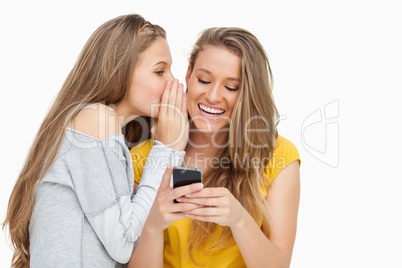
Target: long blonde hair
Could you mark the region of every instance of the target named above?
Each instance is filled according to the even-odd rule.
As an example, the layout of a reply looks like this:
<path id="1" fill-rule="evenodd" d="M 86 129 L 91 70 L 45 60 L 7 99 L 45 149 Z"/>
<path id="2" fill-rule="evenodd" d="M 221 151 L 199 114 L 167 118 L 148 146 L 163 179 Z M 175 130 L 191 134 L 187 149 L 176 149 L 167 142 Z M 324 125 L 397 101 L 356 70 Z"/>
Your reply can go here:
<path id="1" fill-rule="evenodd" d="M 273 79 L 267 55 L 263 47 L 255 36 L 246 30 L 239 28 L 225 28 L 210 28 L 203 31 L 196 43 L 190 56 L 190 67 L 192 71 L 200 51 L 206 46 L 220 47 L 226 49 L 240 57 L 241 61 L 241 80 L 239 96 L 233 111 L 231 121 L 229 125 L 228 146 L 219 150 L 216 156 L 220 159 L 230 159 L 230 168 L 208 169 L 204 176 L 204 187 L 226 187 L 240 202 L 260 226 L 264 234 L 269 238 L 270 230 L 269 211 L 260 186 L 269 187 L 269 181 L 264 172 L 272 154 L 277 134 L 277 125 L 279 116 L 272 93 Z M 234 244 L 234 240 L 229 227 L 219 227 L 214 223 L 198 221 L 192 221 L 189 251 L 191 259 L 195 262 L 193 254 L 198 250 L 212 254 L 212 249 L 224 248 Z M 210 245 L 205 244 L 209 238 L 218 228 L 222 228 L 222 234 Z M 248 129 L 265 129 L 267 132 L 247 132 Z M 252 162 L 257 158 L 263 162 L 256 168 Z"/>
<path id="2" fill-rule="evenodd" d="M 35 184 L 44 177 L 55 157 L 62 140 L 66 126 L 70 123 L 81 107 L 88 103 L 101 102 L 106 105 L 118 103 L 124 99 L 130 87 L 132 73 L 138 60 L 140 53 L 144 50 L 158 37 L 166 38 L 166 33 L 160 26 L 151 24 L 139 15 L 133 14 L 118 17 L 104 23 L 93 33 L 85 45 L 74 67 L 68 76 L 49 111 L 40 127 L 9 200 L 7 215 L 3 225 L 3 229 L 8 225 L 12 244 L 14 248 L 14 254 L 12 260 L 12 267 L 29 267 L 30 256 L 28 227 L 33 208 Z M 140 28 L 149 23 L 144 29 Z"/>

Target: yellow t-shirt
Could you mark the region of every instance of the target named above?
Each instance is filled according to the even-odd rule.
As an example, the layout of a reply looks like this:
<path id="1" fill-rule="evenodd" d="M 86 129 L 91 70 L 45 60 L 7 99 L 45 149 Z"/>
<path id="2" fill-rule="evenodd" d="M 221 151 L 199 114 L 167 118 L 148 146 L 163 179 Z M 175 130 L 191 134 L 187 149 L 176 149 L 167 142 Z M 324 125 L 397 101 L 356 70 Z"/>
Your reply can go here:
<path id="1" fill-rule="evenodd" d="M 164 267 L 200 267 L 191 262 L 188 255 L 187 248 L 189 241 L 190 229 L 192 219 L 185 218 L 174 222 L 164 231 Z M 272 157 L 265 171 L 265 174 L 271 183 L 279 173 L 288 165 L 294 161 L 300 161 L 299 153 L 295 145 L 285 138 L 278 136 Z M 194 254 L 194 259 L 205 267 L 246 267 L 240 252 L 236 244 L 222 249 L 215 249 L 207 254 L 200 251 L 198 254 Z M 146 163 L 146 159 L 153 145 L 153 140 L 147 140 L 131 149 L 131 153 L 133 162 L 135 182 L 138 184 L 141 178 L 143 169 Z M 213 237 L 217 237 L 219 233 L 219 225 L 217 231 L 207 242 L 213 241 Z M 263 187 L 261 189 L 264 195 L 267 196 L 267 188 Z"/>

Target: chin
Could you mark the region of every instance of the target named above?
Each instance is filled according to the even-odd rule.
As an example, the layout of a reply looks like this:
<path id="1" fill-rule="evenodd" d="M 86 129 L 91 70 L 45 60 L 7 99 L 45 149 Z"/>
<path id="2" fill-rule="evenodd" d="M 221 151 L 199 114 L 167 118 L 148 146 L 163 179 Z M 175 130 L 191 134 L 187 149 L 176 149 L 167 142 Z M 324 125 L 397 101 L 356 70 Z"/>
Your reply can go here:
<path id="1" fill-rule="evenodd" d="M 229 130 L 229 125 L 227 124 L 215 122 L 209 123 L 211 122 L 193 122 L 194 126 L 199 132 L 207 134 L 211 134 L 211 135 L 217 132 L 228 132 Z"/>

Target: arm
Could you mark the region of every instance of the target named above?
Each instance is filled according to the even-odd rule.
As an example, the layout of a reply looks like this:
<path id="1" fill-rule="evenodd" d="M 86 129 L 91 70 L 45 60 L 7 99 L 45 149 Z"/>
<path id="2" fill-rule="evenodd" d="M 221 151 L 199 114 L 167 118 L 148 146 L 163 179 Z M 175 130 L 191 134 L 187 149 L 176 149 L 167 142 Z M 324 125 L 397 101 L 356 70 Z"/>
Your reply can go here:
<path id="1" fill-rule="evenodd" d="M 171 165 L 166 171 L 164 175 L 155 200 L 145 224 L 140 238 L 127 267 L 163 267 L 163 262 L 164 230 L 174 221 L 184 218 L 183 211 L 201 207 L 199 205 L 191 204 L 176 204 L 172 201 L 178 197 L 200 190 L 203 184 L 195 184 L 175 189 L 170 188 L 170 180 L 173 169 Z M 181 151 L 186 146 L 188 137 L 188 122 L 187 113 L 186 96 L 183 92 L 183 85 L 178 83 L 176 79 L 173 83 L 167 83 L 166 87 L 161 99 L 161 104 L 158 116 L 152 129 L 156 143 L 159 141 L 174 149 Z M 184 154 L 177 154 L 169 160 L 175 165 L 179 166 L 184 158 Z M 145 165 L 141 179 L 141 181 L 148 176 L 150 167 L 155 165 Z M 149 258 L 149 252 L 152 252 L 152 258 Z M 161 163 L 155 163 L 157 166 Z"/>
<path id="2" fill-rule="evenodd" d="M 185 215 L 193 219 L 215 222 L 221 225 L 230 227 L 234 238 L 245 262 L 248 267 L 289 267 L 296 233 L 297 218 L 300 192 L 300 185 L 299 166 L 298 161 L 294 161 L 285 168 L 275 179 L 268 191 L 267 200 L 271 213 L 271 238 L 269 239 L 262 233 L 259 227 L 252 217 L 241 205 L 226 188 L 206 188 L 188 198 L 184 198 L 178 199 L 182 202 L 188 202 L 205 205 L 200 209 L 196 209 Z"/>
<path id="3" fill-rule="evenodd" d="M 122 263 L 127 263 L 131 256 L 135 245 L 139 237 L 158 190 L 164 169 L 158 166 L 156 170 L 152 169 L 150 173 L 140 183 L 136 195 L 132 195 L 133 185 L 130 155 L 124 143 L 124 139 L 121 135 L 108 137 L 100 141 L 83 135 L 79 137 L 100 145 L 83 149 L 75 146 L 70 149 L 71 153 L 78 153 L 69 159 L 71 168 L 70 170 L 75 192 L 85 216 L 99 239 L 111 257 L 116 261 Z M 149 155 L 149 159 L 169 158 L 172 150 L 166 147 L 159 148 L 154 145 Z"/>
<path id="4" fill-rule="evenodd" d="M 91 142 L 91 148 L 82 148 L 84 144 L 73 137 L 69 139 L 76 144 L 74 148 L 79 155 L 71 161 L 72 167 L 71 171 L 76 193 L 86 217 L 100 240 L 111 257 L 118 262 L 127 263 L 131 256 L 157 192 L 164 171 L 163 166 L 154 164 L 171 159 L 171 154 L 174 150 L 158 143 L 152 148 L 148 158 L 151 162 L 150 169 L 144 172 L 144 177 L 138 187 L 136 195 L 132 196 L 133 179 L 126 164 L 131 157 L 120 134 L 120 126 L 106 125 L 101 132 L 102 122 L 108 122 L 110 117 L 117 116 L 115 112 L 100 104 L 94 104 L 87 107 L 76 117 L 71 126 L 83 133 L 89 135 L 82 138 Z M 89 178 L 84 180 L 81 178 Z"/>
<path id="5" fill-rule="evenodd" d="M 157 196 L 146 221 L 140 238 L 127 268 L 144 267 L 148 268 L 153 267 L 163 267 L 163 248 L 164 242 L 163 233 L 166 228 L 174 221 L 184 218 L 184 213 L 182 212 L 201 207 L 199 205 L 191 204 L 178 204 L 173 202 L 173 200 L 181 196 L 195 192 L 202 189 L 202 184 L 200 183 L 185 186 L 174 189 L 170 188 L 170 180 L 174 166 L 170 165 L 166 170 L 163 176 L 161 184 L 159 188 Z M 152 252 L 152 258 L 149 258 L 149 253 Z"/>
<path id="6" fill-rule="evenodd" d="M 254 220 L 248 213 L 244 220 L 235 225 L 231 228 L 233 235 L 245 261 L 248 267 L 289 267 L 296 235 L 297 220 L 300 192 L 300 186 L 299 165 L 298 161 L 294 161 L 281 172 L 275 179 L 268 191 L 266 200 L 271 213 L 271 236 L 268 240 L 263 234 Z"/>

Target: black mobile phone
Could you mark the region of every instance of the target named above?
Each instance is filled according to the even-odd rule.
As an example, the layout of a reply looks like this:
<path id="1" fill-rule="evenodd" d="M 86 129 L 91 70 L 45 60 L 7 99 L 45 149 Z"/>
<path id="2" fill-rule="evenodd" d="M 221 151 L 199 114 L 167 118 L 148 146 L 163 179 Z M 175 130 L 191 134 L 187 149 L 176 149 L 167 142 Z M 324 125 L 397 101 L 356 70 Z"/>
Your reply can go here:
<path id="1" fill-rule="evenodd" d="M 173 172 L 173 188 L 174 188 L 194 183 L 201 183 L 202 181 L 202 173 L 200 169 L 199 168 L 183 167 L 174 167 Z"/>
<path id="2" fill-rule="evenodd" d="M 181 167 L 174 167 L 173 172 L 173 188 L 174 188 L 187 185 L 194 183 L 202 183 L 202 173 L 200 169 L 199 168 Z M 174 200 L 176 204 L 177 202 L 178 201 Z"/>

